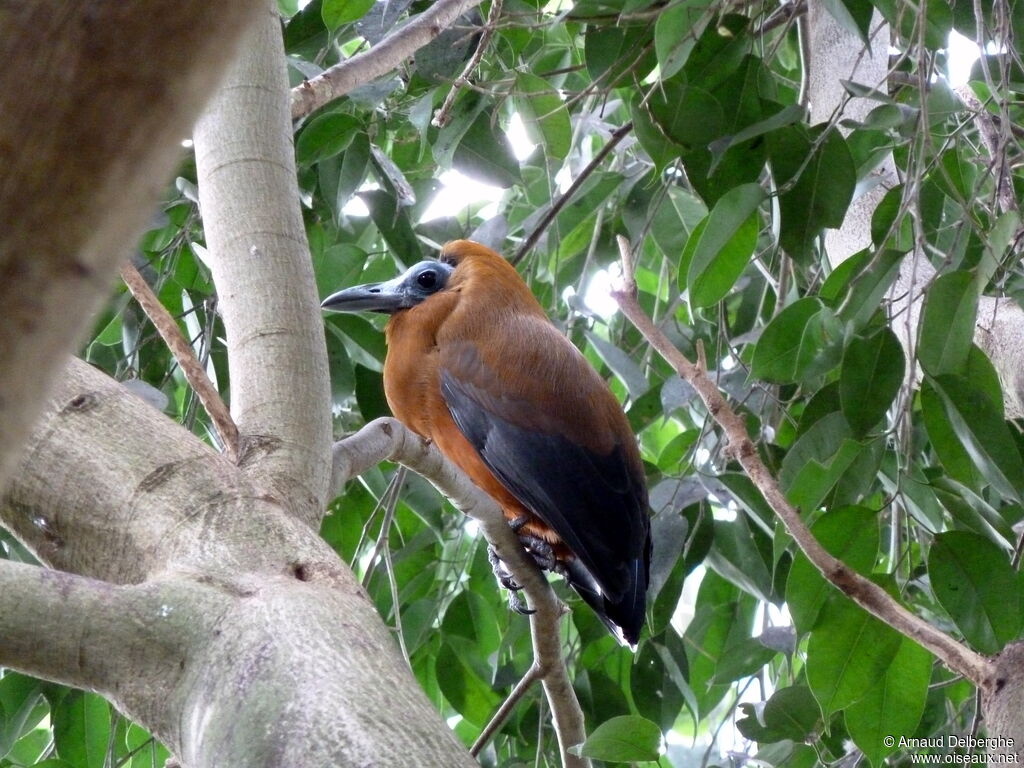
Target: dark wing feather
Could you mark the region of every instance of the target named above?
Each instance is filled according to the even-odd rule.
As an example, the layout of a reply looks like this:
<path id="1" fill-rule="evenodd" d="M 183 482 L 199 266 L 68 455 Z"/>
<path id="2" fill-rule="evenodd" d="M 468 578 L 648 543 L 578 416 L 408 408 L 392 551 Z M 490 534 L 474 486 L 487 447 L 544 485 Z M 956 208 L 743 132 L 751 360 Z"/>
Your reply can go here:
<path id="1" fill-rule="evenodd" d="M 650 546 L 646 491 L 642 477 L 637 477 L 621 444 L 616 443 L 608 455 L 600 455 L 558 433 L 517 425 L 508 415 L 507 402 L 500 416 L 493 404 L 493 395 L 445 370 L 441 372 L 442 395 L 456 424 L 497 478 L 522 503 L 551 527 L 579 559 L 569 567 L 569 581 L 604 620 L 619 626 L 625 639 L 634 645 L 643 622 Z"/>

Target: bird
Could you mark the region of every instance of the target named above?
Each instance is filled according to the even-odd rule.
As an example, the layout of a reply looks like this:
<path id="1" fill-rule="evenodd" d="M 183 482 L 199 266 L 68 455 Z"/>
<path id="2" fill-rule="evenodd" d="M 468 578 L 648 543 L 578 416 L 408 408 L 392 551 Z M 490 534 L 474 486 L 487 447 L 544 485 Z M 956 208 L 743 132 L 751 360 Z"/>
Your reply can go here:
<path id="1" fill-rule="evenodd" d="M 323 310 L 346 312 L 370 311 L 391 315 L 385 326 L 387 350 L 383 373 L 385 396 L 395 418 L 432 443 L 497 503 L 529 553 L 542 568 L 560 573 L 622 644 L 635 650 L 644 623 L 651 551 L 650 524 L 644 470 L 636 438 L 615 395 L 578 349 L 557 329 L 514 267 L 494 250 L 468 239 L 446 243 L 435 258 L 418 262 L 392 280 L 342 289 L 322 301 Z M 492 564 L 501 583 L 511 590 L 519 587 L 492 554 Z"/>

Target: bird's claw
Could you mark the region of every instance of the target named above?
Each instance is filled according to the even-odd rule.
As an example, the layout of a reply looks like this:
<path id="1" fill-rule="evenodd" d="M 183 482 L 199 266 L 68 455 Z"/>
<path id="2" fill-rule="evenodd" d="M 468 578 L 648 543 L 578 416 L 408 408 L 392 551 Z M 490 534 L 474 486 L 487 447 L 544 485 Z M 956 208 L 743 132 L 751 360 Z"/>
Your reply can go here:
<path id="1" fill-rule="evenodd" d="M 501 586 L 513 593 L 521 590 L 522 586 L 516 582 L 513 576 L 507 569 L 504 563 L 492 546 L 488 546 L 487 551 L 487 556 L 495 576 Z"/>
<path id="2" fill-rule="evenodd" d="M 521 599 L 516 591 L 512 591 L 510 590 L 508 594 L 509 609 L 521 615 L 531 615 L 535 613 L 535 610 L 527 607 Z"/>
<path id="3" fill-rule="evenodd" d="M 527 607 L 518 594 L 524 587 L 517 583 L 493 547 L 487 546 L 487 556 L 497 580 L 508 592 L 509 609 L 521 615 L 529 615 L 536 612 Z"/>

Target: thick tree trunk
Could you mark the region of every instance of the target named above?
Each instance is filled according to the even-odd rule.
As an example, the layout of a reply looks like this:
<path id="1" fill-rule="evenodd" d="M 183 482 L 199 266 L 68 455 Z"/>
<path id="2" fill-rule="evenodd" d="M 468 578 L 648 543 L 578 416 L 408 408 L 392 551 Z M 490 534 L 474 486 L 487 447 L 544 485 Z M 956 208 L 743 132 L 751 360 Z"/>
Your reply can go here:
<path id="1" fill-rule="evenodd" d="M 54 399 L 32 436 L 29 452 L 2 506 L 2 520 L 45 561 L 80 577 L 0 560 L 0 623 L 5 633 L 0 662 L 25 672 L 101 692 L 163 740 L 189 768 L 298 765 L 409 766 L 411 754 L 418 765 L 475 765 L 423 694 L 361 586 L 314 529 L 296 520 L 290 509 L 264 494 L 238 469 L 115 382 L 80 361 L 71 360 Z"/>
<path id="2" fill-rule="evenodd" d="M 258 24 L 223 86 L 195 127 L 194 136 L 201 208 L 210 265 L 218 292 L 218 305 L 226 330 L 231 388 L 231 411 L 241 433 L 241 465 L 257 482 L 287 502 L 301 518 L 316 525 L 324 512 L 330 473 L 330 392 L 323 323 L 299 202 L 290 113 L 290 98 L 280 24 L 274 3 L 265 2 Z"/>

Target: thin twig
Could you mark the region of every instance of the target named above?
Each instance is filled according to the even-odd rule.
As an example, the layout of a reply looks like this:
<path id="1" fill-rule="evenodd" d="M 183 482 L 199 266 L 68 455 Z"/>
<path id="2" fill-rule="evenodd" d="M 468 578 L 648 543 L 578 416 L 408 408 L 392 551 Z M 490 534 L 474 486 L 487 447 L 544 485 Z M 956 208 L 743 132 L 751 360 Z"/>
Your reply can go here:
<path id="1" fill-rule="evenodd" d="M 159 333 L 179 365 L 186 380 L 201 401 L 222 441 L 226 455 L 233 462 L 237 462 L 239 454 L 239 436 L 238 429 L 222 399 L 172 316 L 161 303 L 141 274 L 131 263 L 126 262 L 119 273 L 132 294 Z"/>
<path id="2" fill-rule="evenodd" d="M 727 451 L 738 460 L 744 470 L 804 553 L 826 579 L 870 613 L 931 652 L 953 670 L 987 691 L 993 682 L 993 666 L 988 660 L 912 613 L 894 599 L 882 588 L 854 571 L 827 551 L 813 536 L 796 508 L 790 504 L 773 476 L 761 459 L 746 429 L 745 422 L 731 407 L 717 387 L 699 366 L 688 360 L 653 323 L 638 303 L 635 275 L 625 270 L 631 259 L 625 255 L 631 250 L 628 240 L 620 235 L 618 242 L 624 265 L 624 287 L 612 292 L 624 314 L 644 337 L 698 394 L 710 414 L 726 433 Z"/>
<path id="3" fill-rule="evenodd" d="M 992 117 L 968 85 L 956 89 L 957 94 L 973 114 L 976 125 L 990 155 L 990 166 L 995 183 L 999 208 L 1001 212 L 1016 211 L 1018 207 L 1012 184 L 1012 175 L 1000 131 Z"/>
<path id="4" fill-rule="evenodd" d="M 633 129 L 633 122 L 630 121 L 614 131 L 607 142 L 593 159 L 581 172 L 566 191 L 555 202 L 543 217 L 533 231 L 522 244 L 510 261 L 514 265 L 518 263 L 526 253 L 530 251 L 547 228 L 582 185 L 585 180 L 592 174 L 605 158 Z"/>
<path id="5" fill-rule="evenodd" d="M 430 8 L 409 21 L 370 49 L 347 59 L 329 68 L 313 79 L 305 81 L 292 89 L 292 119 L 298 119 L 343 96 L 355 88 L 391 71 L 419 49 L 435 38 L 464 12 L 479 4 L 482 0 L 437 0 Z"/>
<path id="6" fill-rule="evenodd" d="M 451 109 L 458 94 L 462 87 L 468 84 L 470 76 L 479 64 L 495 32 L 497 20 L 502 10 L 503 0 L 493 0 L 486 23 L 475 51 L 460 75 L 455 80 L 440 109 L 435 113 L 432 124 L 440 129 L 448 123 Z"/>
<path id="7" fill-rule="evenodd" d="M 501 726 L 513 710 L 515 705 L 543 675 L 543 671 L 540 666 L 534 663 L 511 692 L 485 727 L 471 747 L 470 752 L 471 756 L 476 757 Z"/>

